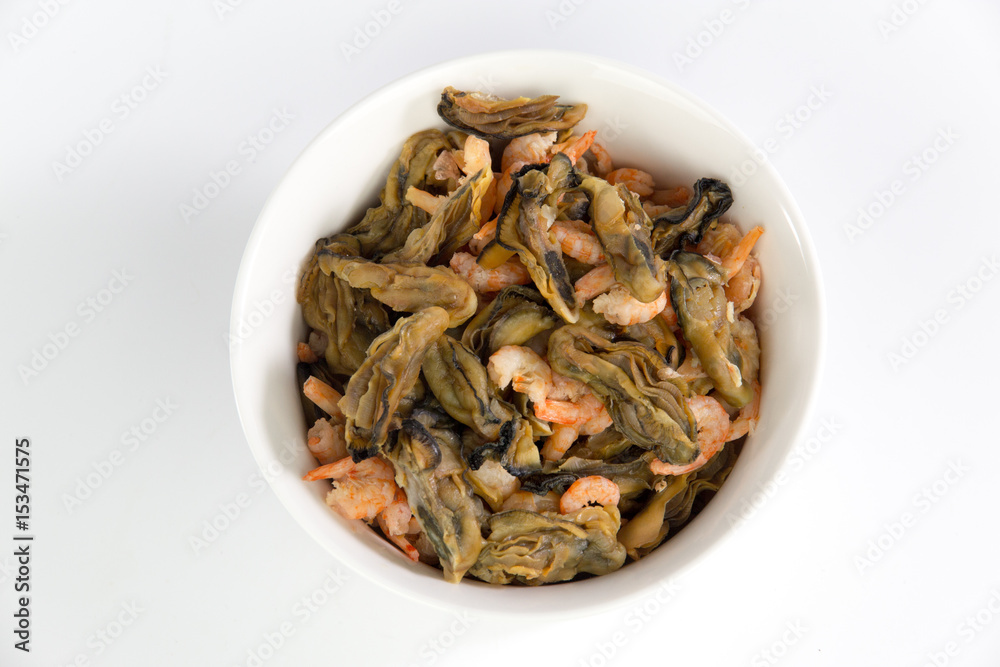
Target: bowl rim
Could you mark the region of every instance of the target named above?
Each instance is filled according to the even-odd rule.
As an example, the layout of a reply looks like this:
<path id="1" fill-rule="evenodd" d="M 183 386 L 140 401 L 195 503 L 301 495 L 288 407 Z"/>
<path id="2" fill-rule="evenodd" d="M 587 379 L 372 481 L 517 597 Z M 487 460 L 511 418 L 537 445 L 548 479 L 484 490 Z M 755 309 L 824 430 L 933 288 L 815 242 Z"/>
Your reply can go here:
<path id="1" fill-rule="evenodd" d="M 560 58 L 619 71 L 650 82 L 690 105 L 698 114 L 722 128 L 747 150 L 757 145 L 726 117 L 699 97 L 658 74 L 625 62 L 581 52 L 557 49 L 512 49 L 490 51 L 439 61 L 404 74 L 366 94 L 341 112 L 308 142 L 271 190 L 254 223 L 241 259 L 234 289 L 230 319 L 230 337 L 240 323 L 250 291 L 249 275 L 262 248 L 266 221 L 288 180 L 330 136 L 408 81 L 455 69 L 467 70 L 488 63 L 502 64 L 509 59 Z M 685 561 L 671 566 L 669 575 L 651 579 L 648 585 L 572 608 L 539 602 L 537 592 L 548 591 L 547 597 L 558 600 L 558 590 L 571 585 L 578 590 L 606 578 L 598 577 L 555 585 L 528 587 L 500 587 L 476 581 L 462 581 L 461 586 L 479 591 L 517 590 L 521 595 L 535 590 L 529 605 L 522 608 L 490 604 L 490 596 L 471 592 L 459 602 L 443 599 L 378 576 L 375 568 L 345 549 L 334 554 L 312 524 L 300 516 L 297 501 L 270 476 L 266 476 L 269 486 L 292 517 L 321 547 L 354 572 L 386 589 L 411 600 L 449 611 L 460 609 L 486 615 L 550 618 L 556 614 L 565 619 L 623 607 L 648 595 L 657 583 L 682 579 L 694 571 L 733 534 L 733 527 L 721 533 L 700 551 Z M 787 185 L 768 159 L 757 165 L 758 171 L 766 172 L 785 211 L 788 224 L 802 253 L 805 267 L 808 297 L 815 305 L 815 354 L 807 358 L 805 397 L 798 421 L 787 440 L 781 444 L 769 443 L 772 449 L 781 447 L 780 457 L 770 473 L 772 477 L 781 471 L 794 445 L 801 440 L 815 410 L 825 364 L 827 341 L 827 303 L 819 259 L 803 215 Z M 239 346 L 230 346 L 230 373 L 237 411 L 245 439 L 258 466 L 263 470 L 271 461 L 265 448 L 255 444 L 248 421 L 247 406 L 240 401 Z M 501 600 L 498 592 L 493 603 Z M 635 568 L 641 561 L 628 565 Z"/>

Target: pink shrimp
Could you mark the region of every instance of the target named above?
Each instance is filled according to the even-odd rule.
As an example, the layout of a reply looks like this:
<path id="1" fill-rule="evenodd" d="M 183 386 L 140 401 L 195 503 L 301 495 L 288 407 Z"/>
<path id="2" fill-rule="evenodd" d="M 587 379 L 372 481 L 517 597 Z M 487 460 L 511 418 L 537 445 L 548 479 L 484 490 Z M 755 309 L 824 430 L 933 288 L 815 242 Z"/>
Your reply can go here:
<path id="1" fill-rule="evenodd" d="M 600 264 L 606 261 L 600 242 L 588 224 L 577 220 L 556 220 L 550 229 L 551 232 L 560 245 L 562 252 L 584 263 L 593 265 Z"/>
<path id="2" fill-rule="evenodd" d="M 754 392 L 754 396 L 750 403 L 740 409 L 739 413 L 736 419 L 732 421 L 726 438 L 726 442 L 735 440 L 749 434 L 753 434 L 758 420 L 760 403 L 761 389 L 760 385 L 756 380 L 752 384 Z"/>
<path id="3" fill-rule="evenodd" d="M 562 458 L 566 451 L 570 448 L 580 435 L 580 431 L 578 427 L 572 425 L 558 424 L 554 424 L 552 428 L 553 434 L 547 438 L 545 443 L 541 450 L 541 457 L 547 461 L 556 461 Z"/>
<path id="4" fill-rule="evenodd" d="M 682 206 L 687 204 L 693 194 L 692 190 L 689 187 L 682 186 L 664 190 L 655 190 L 650 197 L 651 204 L 662 205 L 674 208 Z"/>
<path id="5" fill-rule="evenodd" d="M 574 287 L 577 301 L 582 304 L 591 299 L 611 289 L 617 282 L 610 264 L 603 264 L 597 266 L 583 276 L 576 282 Z"/>
<path id="6" fill-rule="evenodd" d="M 490 356 L 487 366 L 487 372 L 491 380 L 502 389 L 512 384 L 515 392 L 526 394 L 536 404 L 543 402 L 553 389 L 553 373 L 547 362 L 533 350 L 522 346 L 508 345 L 500 348 Z"/>
<path id="7" fill-rule="evenodd" d="M 409 526 L 412 516 L 405 492 L 401 489 L 397 489 L 395 496 L 392 502 L 386 506 L 378 516 L 378 523 L 384 535 L 401 549 L 404 555 L 412 561 L 419 561 L 419 552 L 405 536 L 409 531 Z"/>
<path id="8" fill-rule="evenodd" d="M 473 135 L 469 135 L 466 140 L 462 154 L 463 163 L 459 166 L 467 176 L 473 175 L 485 168 L 491 169 L 491 163 L 490 147 L 488 142 Z"/>
<path id="9" fill-rule="evenodd" d="M 560 498 L 559 507 L 560 513 L 567 514 L 578 510 L 590 505 L 616 506 L 620 500 L 620 490 L 617 484 L 611 480 L 598 475 L 593 475 L 578 479 L 571 484 Z"/>
<path id="10" fill-rule="evenodd" d="M 527 270 L 515 256 L 494 269 L 485 269 L 477 263 L 476 257 L 464 252 L 457 252 L 452 257 L 449 264 L 450 268 L 467 282 L 477 293 L 496 292 L 508 286 L 515 285 L 523 285 L 531 282 L 531 277 Z"/>
<path id="11" fill-rule="evenodd" d="M 726 253 L 722 260 L 722 270 L 727 279 L 735 275 L 742 267 L 749 256 L 755 244 L 764 231 L 761 226 L 755 226 L 730 250 Z"/>
<path id="12" fill-rule="evenodd" d="M 601 432 L 611 425 L 612 420 L 604 405 L 597 396 L 588 390 L 588 394 L 580 397 L 574 401 L 561 400 L 548 398 L 534 405 L 535 416 L 543 420 L 558 424 L 573 426 L 579 429 L 580 434 L 591 435 Z"/>
<path id="13" fill-rule="evenodd" d="M 684 465 L 674 465 L 655 459 L 650 463 L 650 468 L 653 473 L 659 475 L 680 475 L 699 469 L 721 450 L 730 432 L 730 423 L 728 413 L 716 399 L 706 396 L 694 396 L 686 400 L 696 420 L 698 432 L 697 443 L 701 451 L 697 458 L 692 463 Z"/>
<path id="14" fill-rule="evenodd" d="M 480 227 L 479 231 L 475 233 L 469 243 L 469 247 L 473 254 L 478 255 L 487 244 L 494 239 L 495 236 L 498 219 L 496 217 L 486 222 Z"/>
<path id="15" fill-rule="evenodd" d="M 432 215 L 433 215 L 448 198 L 444 195 L 434 195 L 410 185 L 405 194 L 405 197 L 408 202 Z"/>
<path id="16" fill-rule="evenodd" d="M 625 287 L 616 284 L 610 291 L 595 298 L 593 304 L 593 310 L 603 315 L 607 321 L 622 326 L 627 326 L 640 323 L 648 322 L 664 310 L 668 302 L 666 291 L 664 291 L 652 302 L 644 303 L 634 298 Z"/>
<path id="17" fill-rule="evenodd" d="M 326 497 L 327 504 L 345 518 L 371 520 L 394 500 L 398 488 L 394 480 L 395 474 L 392 465 L 377 457 L 369 458 L 355 464 L 349 455 L 337 461 L 315 468 L 302 477 L 307 481 L 315 481 L 321 479 L 334 479 L 334 487 Z"/>
<path id="18" fill-rule="evenodd" d="M 594 174 L 605 179 L 613 170 L 613 164 L 609 153 L 602 143 L 595 139 L 587 152 L 595 159 L 588 161 L 593 167 Z"/>
<path id="19" fill-rule="evenodd" d="M 576 138 L 572 138 L 563 143 L 552 146 L 549 153 L 552 156 L 560 152 L 566 154 L 574 165 L 590 148 L 596 135 L 596 130 L 591 130 Z"/>
<path id="20" fill-rule="evenodd" d="M 646 197 L 650 195 L 654 192 L 654 182 L 651 175 L 643 171 L 631 168 L 621 168 L 613 171 L 607 175 L 606 180 L 613 185 L 621 183 L 625 185 L 630 191 L 641 197 Z"/>
<path id="21" fill-rule="evenodd" d="M 513 181 L 513 174 L 528 164 L 541 163 L 547 163 L 550 159 L 548 153 L 550 148 L 555 142 L 557 136 L 555 131 L 543 134 L 534 133 L 512 139 L 505 149 L 501 159 L 501 168 L 502 174 L 498 183 L 494 210 L 498 215 Z"/>
<path id="22" fill-rule="evenodd" d="M 343 419 L 343 413 L 338 404 L 342 397 L 342 395 L 323 381 L 311 375 L 305 382 L 303 386 L 303 394 L 318 407 L 330 415 L 339 419 Z"/>
<path id="23" fill-rule="evenodd" d="M 321 465 L 331 463 L 341 459 L 348 455 L 346 444 L 343 421 L 329 421 L 321 417 L 307 432 L 307 445 L 310 451 Z"/>
<path id="24" fill-rule="evenodd" d="M 451 150 L 444 150 L 437 158 L 432 166 L 433 174 L 434 178 L 439 181 L 445 181 L 452 180 L 457 181 L 461 178 L 462 174 Z"/>

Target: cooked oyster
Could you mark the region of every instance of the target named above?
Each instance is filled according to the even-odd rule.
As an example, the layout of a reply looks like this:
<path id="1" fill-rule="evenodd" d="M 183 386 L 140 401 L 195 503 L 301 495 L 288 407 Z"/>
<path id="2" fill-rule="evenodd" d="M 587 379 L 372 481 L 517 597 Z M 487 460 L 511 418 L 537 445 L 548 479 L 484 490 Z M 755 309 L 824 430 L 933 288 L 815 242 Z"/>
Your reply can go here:
<path id="1" fill-rule="evenodd" d="M 566 515 L 549 512 L 540 513 L 516 509 L 492 515 L 489 520 L 490 534 L 475 564 L 468 573 L 488 583 L 507 584 L 515 582 L 532 585 L 569 580 L 581 573 L 605 574 L 620 568 L 625 559 L 625 549 L 617 540 L 616 535 L 620 526 L 620 516 L 617 506 L 603 507 L 586 507 Z"/>
<path id="2" fill-rule="evenodd" d="M 356 462 L 374 455 L 384 444 L 391 428 L 398 428 L 398 408 L 402 399 L 412 391 L 419 378 L 420 365 L 427 350 L 448 327 L 449 317 L 445 309 L 430 307 L 408 317 L 402 318 L 391 329 L 374 340 L 367 352 L 367 358 L 347 384 L 340 406 L 346 417 L 345 434 L 348 450 Z"/>
<path id="3" fill-rule="evenodd" d="M 681 212 L 672 212 L 659 216 L 653 220 L 652 243 L 657 254 L 665 257 L 686 242 L 695 244 L 699 242 L 705 230 L 727 211 L 733 203 L 732 193 L 728 185 L 716 179 L 702 178 L 694 184 L 692 197 L 687 207 Z"/>
<path id="4" fill-rule="evenodd" d="M 520 97 L 510 100 L 486 93 L 461 91 L 449 86 L 443 90 L 437 110 L 442 119 L 454 127 L 484 137 L 507 139 L 534 133 L 541 133 L 571 128 L 584 118 L 587 108 L 586 104 L 566 105 L 557 105 L 558 96 L 546 95 L 535 98 Z"/>
<path id="5" fill-rule="evenodd" d="M 749 369 L 749 360 L 744 360 L 739 348 L 734 342 L 727 314 L 727 302 L 723 288 L 723 277 L 719 267 L 710 260 L 696 253 L 675 252 L 667 265 L 671 278 L 671 297 L 684 335 L 715 388 L 732 407 L 744 407 L 753 397 L 752 378 L 744 377 L 743 371 Z"/>
<path id="6" fill-rule="evenodd" d="M 457 450 L 446 441 L 439 440 L 417 420 L 403 420 L 395 442 L 388 445 L 384 452 L 396 468 L 396 483 L 405 490 L 412 513 L 437 553 L 446 581 L 457 583 L 477 560 L 483 545 L 480 517 L 481 508 L 463 474 L 465 467 Z"/>
<path id="7" fill-rule="evenodd" d="M 380 264 L 364 259 L 337 256 L 333 254 L 321 254 L 319 261 L 320 269 L 325 273 L 333 273 L 356 288 L 370 290 L 371 296 L 395 310 L 405 312 L 415 312 L 429 306 L 435 306 L 445 309 L 450 316 L 449 327 L 455 327 L 465 322 L 475 313 L 478 302 L 474 291 L 468 283 L 460 278 L 448 267 L 432 267 L 416 264 Z"/>
<path id="8" fill-rule="evenodd" d="M 522 345 L 536 335 L 556 326 L 559 321 L 538 292 L 530 288 L 519 286 L 511 286 L 503 289 L 491 303 L 468 322 L 461 341 L 484 360 L 498 349 L 506 345 Z"/>
<path id="9" fill-rule="evenodd" d="M 561 153 L 556 155 L 548 165 L 530 165 L 521 170 L 514 179 L 498 219 L 495 240 L 488 245 L 480 256 L 479 263 L 485 268 L 494 268 L 506 260 L 511 253 L 516 253 L 527 270 L 538 290 L 546 299 L 558 315 L 568 322 L 576 322 L 579 318 L 579 307 L 559 245 L 549 233 L 549 228 L 556 215 L 556 203 L 561 193 L 577 185 L 578 178 L 567 156 Z"/>
<path id="10" fill-rule="evenodd" d="M 695 421 L 686 403 L 687 387 L 658 354 L 640 344 L 628 341 L 614 343 L 580 326 L 568 325 L 556 330 L 549 339 L 548 359 L 553 370 L 583 382 L 603 401 L 617 429 L 642 448 L 652 450 L 660 460 L 680 465 L 692 462 L 698 455 Z"/>
<path id="11" fill-rule="evenodd" d="M 580 189 L 589 195 L 591 224 L 599 240 L 617 281 L 624 285 L 635 298 L 644 303 L 655 301 L 664 291 L 665 286 L 662 268 L 657 266 L 651 245 L 650 234 L 652 223 L 633 194 L 622 184 L 615 186 L 598 177 L 584 177 L 579 185 Z"/>

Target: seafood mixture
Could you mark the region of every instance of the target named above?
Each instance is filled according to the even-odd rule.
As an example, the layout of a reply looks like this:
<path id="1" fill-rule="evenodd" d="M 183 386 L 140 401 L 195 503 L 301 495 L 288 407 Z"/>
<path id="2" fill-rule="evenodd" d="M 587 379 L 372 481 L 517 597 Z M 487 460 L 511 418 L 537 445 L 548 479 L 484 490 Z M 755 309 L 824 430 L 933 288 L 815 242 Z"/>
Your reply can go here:
<path id="1" fill-rule="evenodd" d="M 319 465 L 303 478 L 328 485 L 327 505 L 347 519 L 366 521 L 406 558 L 439 567 L 450 583 L 468 576 L 490 583 L 535 585 L 609 573 L 644 556 L 680 530 L 709 500 L 729 475 L 746 436 L 755 429 L 761 394 L 758 334 L 748 314 L 761 284 L 761 266 L 752 252 L 763 228 L 741 229 L 720 219 L 734 201 L 728 185 L 706 177 L 689 187 L 657 184 L 649 172 L 617 165 L 596 131 L 577 132 L 587 106 L 557 104 L 557 96 L 509 99 L 448 88 L 442 92 L 438 114 L 453 130 L 427 129 L 407 138 L 374 207 L 347 230 L 319 240 L 301 275 L 297 296 L 310 335 L 298 345 L 298 375 L 308 425 L 307 445 Z"/>

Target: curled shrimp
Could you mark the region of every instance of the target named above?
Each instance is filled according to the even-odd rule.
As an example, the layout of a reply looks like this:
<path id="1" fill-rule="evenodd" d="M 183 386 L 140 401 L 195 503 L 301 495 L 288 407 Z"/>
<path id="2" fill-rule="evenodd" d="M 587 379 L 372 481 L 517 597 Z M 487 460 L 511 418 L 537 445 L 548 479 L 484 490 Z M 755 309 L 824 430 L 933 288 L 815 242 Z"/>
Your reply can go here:
<path id="1" fill-rule="evenodd" d="M 689 187 L 683 186 L 679 186 L 674 188 L 663 190 L 655 190 L 650 197 L 651 203 L 655 205 L 662 205 L 674 208 L 686 205 L 693 195 L 692 191 Z"/>
<path id="2" fill-rule="evenodd" d="M 378 523 L 384 535 L 391 541 L 398 546 L 406 557 L 413 561 L 419 561 L 419 553 L 416 548 L 405 536 L 410 530 L 412 515 L 405 492 L 401 489 L 397 489 L 394 499 L 378 514 Z"/>
<path id="3" fill-rule="evenodd" d="M 304 342 L 299 342 L 296 349 L 297 357 L 300 362 L 307 363 L 314 363 L 319 360 L 319 357 L 308 343 Z"/>
<path id="4" fill-rule="evenodd" d="M 641 197 L 646 197 L 654 193 L 654 182 L 652 176 L 646 172 L 631 168 L 621 168 L 613 171 L 607 175 L 606 179 L 610 184 L 615 185 L 621 183 L 625 185 L 630 191 Z"/>
<path id="5" fill-rule="evenodd" d="M 755 244 L 764 231 L 761 226 L 755 226 L 723 257 L 721 263 L 723 272 L 727 279 L 739 272 L 748 258 Z"/>
<path id="6" fill-rule="evenodd" d="M 444 195 L 434 195 L 424 190 L 419 189 L 411 185 L 405 193 L 405 197 L 408 202 L 432 215 L 433 215 L 448 198 Z"/>
<path id="7" fill-rule="evenodd" d="M 453 180 L 457 182 L 461 177 L 462 173 L 451 150 L 445 150 L 440 154 L 432 165 L 433 175 L 436 180 L 441 181 L 446 181 Z"/>
<path id="8" fill-rule="evenodd" d="M 587 223 L 576 220 L 556 220 L 550 230 L 559 244 L 563 253 L 584 263 L 594 265 L 604 263 L 606 259 L 599 240 Z"/>
<path id="9" fill-rule="evenodd" d="M 338 404 L 343 395 L 318 378 L 311 376 L 304 382 L 303 391 L 304 395 L 318 407 L 330 415 L 339 419 L 343 419 L 343 413 Z"/>
<path id="10" fill-rule="evenodd" d="M 730 432 L 729 414 L 716 399 L 706 396 L 694 396 L 686 400 L 696 420 L 698 432 L 697 442 L 701 453 L 692 463 L 684 465 L 674 465 L 655 459 L 650 463 L 650 470 L 656 475 L 680 475 L 699 469 L 721 450 Z"/>
<path id="11" fill-rule="evenodd" d="M 490 147 L 488 142 L 473 135 L 469 135 L 466 140 L 462 154 L 462 163 L 458 165 L 464 173 L 468 176 L 474 175 L 484 168 L 491 168 L 492 160 L 491 162 Z"/>
<path id="12" fill-rule="evenodd" d="M 549 149 L 555 142 L 557 135 L 554 131 L 544 134 L 534 133 L 512 139 L 505 149 L 501 158 L 501 168 L 502 174 L 498 183 L 494 208 L 494 212 L 499 214 L 500 210 L 513 181 L 513 174 L 528 164 L 545 163 L 549 161 Z"/>
<path id="13" fill-rule="evenodd" d="M 613 170 L 613 164 L 610 155 L 604 145 L 595 139 L 587 152 L 594 158 L 587 161 L 593 168 L 594 173 L 601 178 L 606 178 Z"/>
<path id="14" fill-rule="evenodd" d="M 617 484 L 610 479 L 597 475 L 579 478 L 570 485 L 560 498 L 559 505 L 560 513 L 565 514 L 573 512 L 590 505 L 612 506 L 617 505 L 620 499 L 620 490 Z"/>
<path id="15" fill-rule="evenodd" d="M 347 519 L 362 519 L 370 521 L 394 500 L 398 488 L 395 482 L 395 473 L 392 465 L 377 457 L 369 458 L 355 464 L 351 457 L 347 456 L 337 461 L 315 468 L 302 477 L 305 481 L 328 479 L 334 480 L 332 489 L 325 499 L 329 506 Z"/>
<path id="16" fill-rule="evenodd" d="M 307 446 L 320 465 L 328 464 L 341 459 L 348 455 L 343 421 L 331 421 L 321 418 L 307 431 Z"/>
<path id="17" fill-rule="evenodd" d="M 572 425 L 554 424 L 552 427 L 552 434 L 547 439 L 541 450 L 541 457 L 547 461 L 556 461 L 560 459 L 579 437 L 580 431 L 578 427 Z"/>
<path id="18" fill-rule="evenodd" d="M 564 153 L 570 160 L 574 164 L 590 149 L 596 135 L 596 130 L 591 130 L 576 138 L 572 138 L 563 143 L 552 146 L 549 151 L 549 155 L 553 157 L 560 152 Z"/>
<path id="19" fill-rule="evenodd" d="M 760 385 L 756 380 L 752 384 L 754 393 L 753 398 L 748 404 L 741 408 L 736 419 L 732 421 L 726 440 L 727 442 L 735 440 L 749 434 L 753 434 L 758 420 L 759 412 L 761 389 Z"/>
<path id="20" fill-rule="evenodd" d="M 724 287 L 725 294 L 729 302 L 733 304 L 736 314 L 745 311 L 754 303 L 761 284 L 761 267 L 755 257 L 750 256 L 745 261 L 741 268 L 731 277 Z"/>
<path id="21" fill-rule="evenodd" d="M 486 222 L 480 227 L 479 231 L 475 233 L 469 243 L 469 247 L 473 254 L 478 256 L 486 245 L 495 237 L 498 218 L 494 217 L 493 219 Z"/>
<path id="22" fill-rule="evenodd" d="M 611 289 L 617 283 L 612 267 L 608 264 L 603 264 L 596 267 L 577 280 L 574 286 L 575 294 L 578 302 L 582 304 Z"/>
<path id="23" fill-rule="evenodd" d="M 500 348 L 490 356 L 487 366 L 488 376 L 501 390 L 512 384 L 515 392 L 526 394 L 536 404 L 544 401 L 553 389 L 553 373 L 547 362 L 531 349 L 523 346 L 508 345 Z"/>
<path id="24" fill-rule="evenodd" d="M 634 298 L 627 289 L 617 283 L 610 291 L 595 298 L 593 304 L 593 310 L 603 315 L 608 322 L 622 326 L 627 326 L 650 321 L 664 310 L 668 302 L 667 295 L 665 290 L 652 302 L 644 303 Z"/>
<path id="25" fill-rule="evenodd" d="M 457 252 L 452 257 L 449 263 L 450 268 L 467 282 L 478 293 L 495 292 L 512 285 L 523 285 L 531 282 L 531 277 L 527 270 L 516 257 L 510 259 L 496 268 L 490 269 L 485 269 L 477 263 L 476 257 L 464 252 Z"/>

